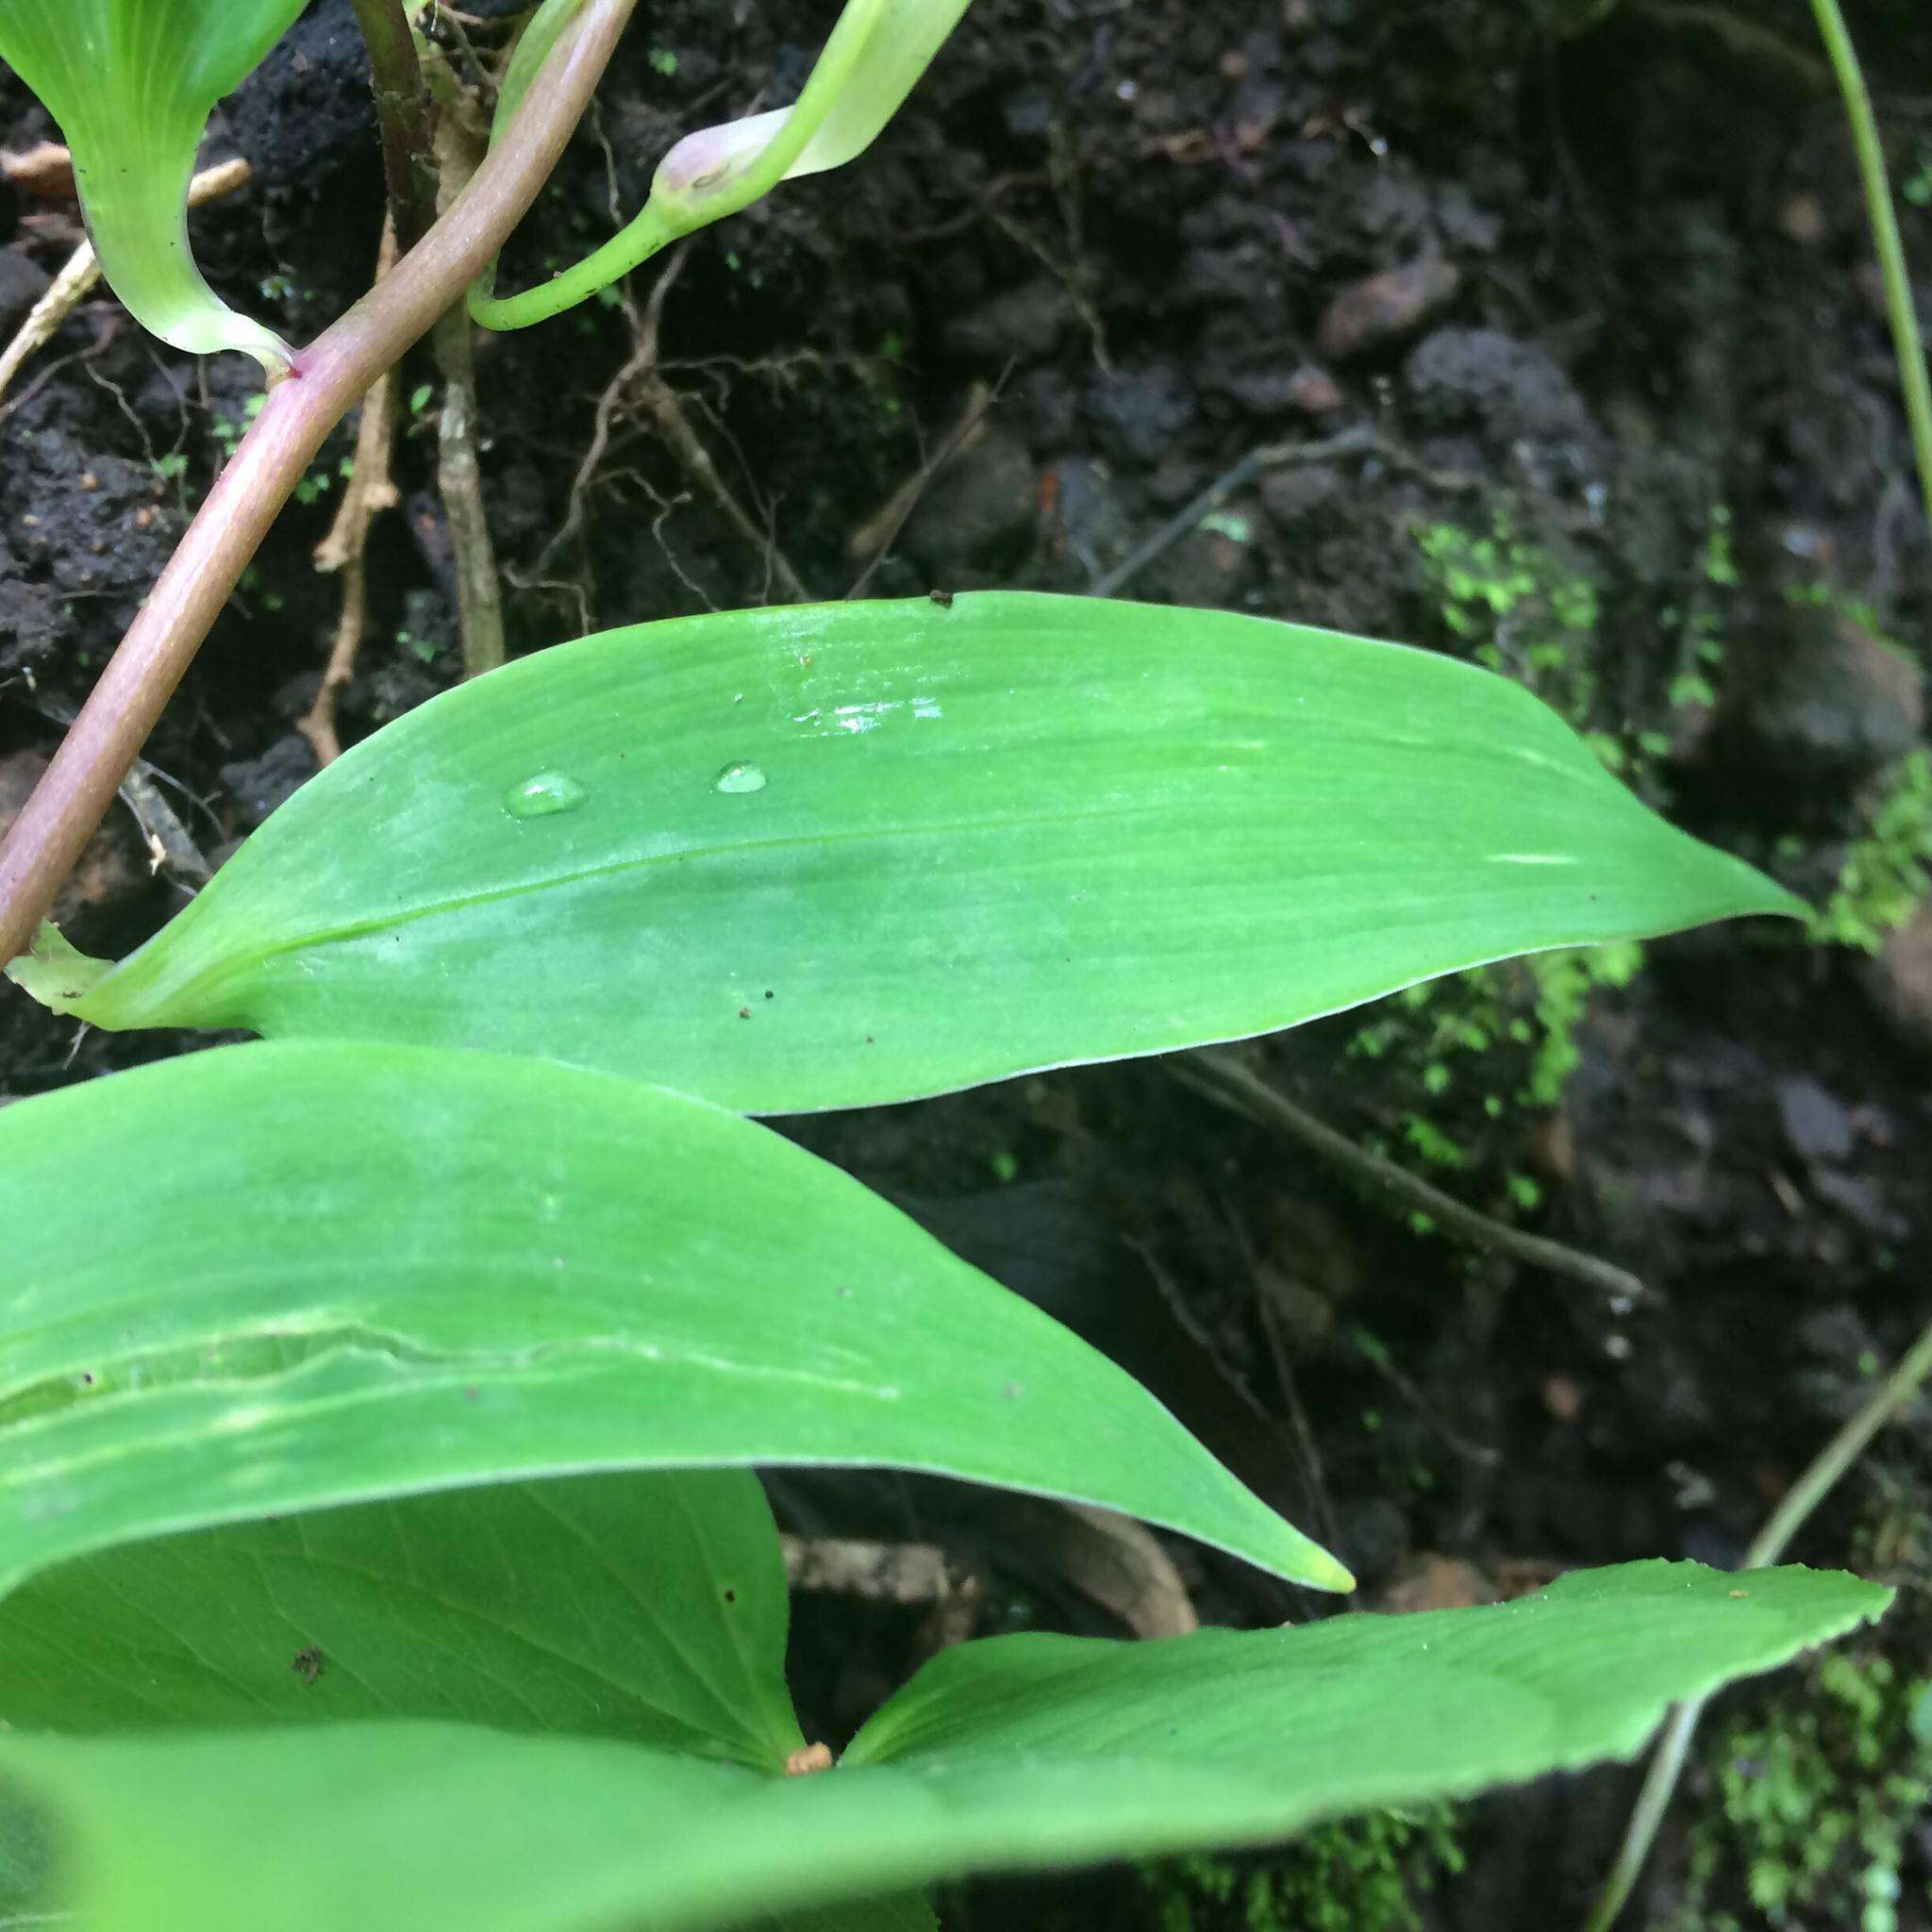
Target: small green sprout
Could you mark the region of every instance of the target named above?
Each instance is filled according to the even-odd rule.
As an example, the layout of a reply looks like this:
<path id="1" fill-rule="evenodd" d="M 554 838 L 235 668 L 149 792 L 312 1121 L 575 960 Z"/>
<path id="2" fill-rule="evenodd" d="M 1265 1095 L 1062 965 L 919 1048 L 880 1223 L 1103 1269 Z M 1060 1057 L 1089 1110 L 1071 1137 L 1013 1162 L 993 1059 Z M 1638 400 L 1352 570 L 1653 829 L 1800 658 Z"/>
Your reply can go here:
<path id="1" fill-rule="evenodd" d="M 471 295 L 471 313 L 486 326 L 508 330 L 549 318 L 590 298 L 675 242 L 759 200 L 782 181 L 840 167 L 867 149 L 891 120 L 965 11 L 971 0 L 848 0 L 799 98 L 792 106 L 701 129 L 677 143 L 659 164 L 645 208 L 626 227 L 577 265 L 523 294 L 497 298 L 488 274 Z M 580 8 L 584 0 L 546 0 L 517 48 L 500 95 L 491 139 L 501 138 L 558 37 Z"/>

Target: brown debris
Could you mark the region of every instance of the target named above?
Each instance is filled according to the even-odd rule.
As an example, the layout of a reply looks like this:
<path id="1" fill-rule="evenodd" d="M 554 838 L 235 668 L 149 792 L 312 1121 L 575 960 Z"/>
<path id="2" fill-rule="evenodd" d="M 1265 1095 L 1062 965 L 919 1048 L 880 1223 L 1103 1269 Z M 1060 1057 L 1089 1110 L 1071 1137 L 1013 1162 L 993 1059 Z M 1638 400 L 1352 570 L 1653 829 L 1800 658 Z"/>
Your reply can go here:
<path id="1" fill-rule="evenodd" d="M 1317 340 L 1324 357 L 1342 362 L 1398 342 L 1413 333 L 1455 298 L 1462 283 L 1459 271 L 1439 253 L 1431 251 L 1407 263 L 1348 285 L 1333 297 L 1320 322 Z"/>
<path id="2" fill-rule="evenodd" d="M 42 199 L 72 202 L 77 198 L 75 176 L 69 149 L 59 143 L 43 142 L 24 152 L 0 151 L 0 174 L 19 192 Z"/>

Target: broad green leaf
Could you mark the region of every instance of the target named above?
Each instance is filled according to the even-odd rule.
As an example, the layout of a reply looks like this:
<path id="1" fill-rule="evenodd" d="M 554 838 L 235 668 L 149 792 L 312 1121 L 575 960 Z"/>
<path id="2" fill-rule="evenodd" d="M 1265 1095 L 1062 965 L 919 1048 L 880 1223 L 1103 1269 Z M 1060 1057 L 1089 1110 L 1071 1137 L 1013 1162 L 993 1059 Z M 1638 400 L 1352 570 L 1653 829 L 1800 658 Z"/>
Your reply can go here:
<path id="1" fill-rule="evenodd" d="M 54 1563 L 144 1537 L 316 1507 L 550 1474 L 767 1463 L 875 1464 L 932 1471 L 1136 1512 L 1318 1587 L 1347 1588 L 1347 1573 L 1241 1487 L 1131 1378 L 1030 1306 L 977 1274 L 856 1182 L 752 1123 L 687 1097 L 542 1061 L 392 1047 L 259 1045 L 219 1049 L 19 1102 L 0 1118 L 0 1592 Z"/>
<path id="2" fill-rule="evenodd" d="M 1647 1564 L 1564 1580 L 1541 1596 L 1507 1606 L 1396 1618 L 1352 1616 L 1307 1627 L 1242 1635 L 1216 1632 L 1133 1646 L 1024 1637 L 968 1646 L 941 1657 L 885 1709 L 836 1772 L 789 1780 L 599 1740 L 520 1737 L 441 1725 L 384 1724 L 122 1740 L 0 1736 L 0 1766 L 41 1794 L 75 1836 L 79 1879 L 73 1899 L 92 1932 L 358 1932 L 376 1924 L 441 1932 L 687 1932 L 985 1869 L 1042 1868 L 1276 1839 L 1356 1807 L 1423 1803 L 1636 1752 L 1672 1703 L 1783 1661 L 1880 1613 L 1890 1593 L 1848 1576 L 1791 1570 L 1724 1575 L 1688 1565 Z"/>
<path id="3" fill-rule="evenodd" d="M 1438 655 L 1234 615 L 1030 595 L 988 594 L 935 603 L 851 604 L 666 622 L 562 645 L 435 699 L 358 746 L 292 797 L 165 931 L 102 979 L 54 953 L 8 969 L 39 995 L 98 1025 L 243 1027 L 276 1036 L 372 1038 L 529 1052 L 646 1078 L 755 1114 L 900 1101 L 1043 1067 L 1165 1050 L 1281 1028 L 1442 973 L 1515 953 L 1648 935 L 1741 913 L 1803 911 L 1797 901 L 1740 862 L 1676 832 L 1639 804 L 1560 720 L 1515 684 Z"/>
<path id="4" fill-rule="evenodd" d="M 611 1737 L 773 1771 L 802 1744 L 784 1681 L 788 1589 L 775 1529 L 756 1475 L 724 1470 L 498 1485 L 162 1538 L 77 1559 L 33 1579 L 0 1604 L 0 1717 L 14 1727 L 73 1734 L 416 1718 Z"/>
<path id="5" fill-rule="evenodd" d="M 848 0 L 806 85 L 793 106 L 702 129 L 679 142 L 659 163 L 644 211 L 594 254 L 549 282 L 514 297 L 497 298 L 487 275 L 471 297 L 472 315 L 491 328 L 512 329 L 547 318 L 587 299 L 682 237 L 746 208 L 784 181 L 842 166 L 869 147 L 904 102 L 965 11 L 971 0 Z M 500 139 L 562 29 L 581 8 L 582 0 L 547 0 L 520 43 L 498 99 L 491 138 Z"/>
<path id="6" fill-rule="evenodd" d="M 187 192 L 199 144 L 216 101 L 242 83 L 302 10 L 305 0 L 0 0 L 0 58 L 14 69 L 52 113 L 72 153 L 81 199 L 103 273 L 119 298 L 142 325 L 174 346 L 200 355 L 233 348 L 255 355 L 271 371 L 286 367 L 290 352 L 272 332 L 228 308 L 208 288 L 194 264 L 186 231 Z"/>

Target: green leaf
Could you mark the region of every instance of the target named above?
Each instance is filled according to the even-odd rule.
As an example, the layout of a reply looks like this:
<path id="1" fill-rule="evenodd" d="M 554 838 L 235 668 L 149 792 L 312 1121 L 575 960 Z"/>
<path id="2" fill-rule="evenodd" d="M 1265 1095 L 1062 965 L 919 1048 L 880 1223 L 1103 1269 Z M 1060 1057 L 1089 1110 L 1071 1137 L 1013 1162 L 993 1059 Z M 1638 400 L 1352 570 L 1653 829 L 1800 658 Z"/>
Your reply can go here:
<path id="1" fill-rule="evenodd" d="M 215 103 L 243 81 L 299 14 L 305 0 L 7 0 L 0 7 L 0 54 L 51 111 L 73 156 L 81 199 L 103 274 L 121 300 L 142 325 L 176 347 L 200 355 L 233 348 L 252 353 L 271 371 L 286 367 L 290 352 L 271 331 L 231 310 L 210 291 L 192 261 L 184 212 L 197 149 Z"/>
<path id="2" fill-rule="evenodd" d="M 1790 1570 L 1730 1576 L 1686 1565 L 1646 1564 L 1563 1580 L 1541 1596 L 1506 1606 L 1397 1618 L 1353 1616 L 1283 1632 L 1208 1633 L 1136 1646 L 1021 1637 L 945 1654 L 883 1711 L 838 1771 L 789 1780 L 598 1740 L 525 1738 L 442 1725 L 387 1724 L 124 1741 L 0 1737 L 0 1765 L 37 1790 L 75 1835 L 79 1878 L 72 1899 L 93 1932 L 351 1932 L 391 1924 L 419 1932 L 691 1932 L 986 1869 L 1041 1868 L 1276 1839 L 1355 1807 L 1426 1802 L 1636 1752 L 1672 1703 L 1776 1664 L 1883 1611 L 1890 1592 L 1842 1575 Z"/>
<path id="3" fill-rule="evenodd" d="M 759 1126 L 684 1096 L 541 1061 L 377 1046 L 253 1046 L 197 1054 L 0 1108 L 0 1592 L 50 1564 L 143 1537 L 343 1503 L 575 1471 L 851 1462 L 926 1470 L 1136 1512 L 1317 1587 L 1347 1588 L 1347 1573 L 1240 1486 L 1131 1378 L 1049 1319 L 971 1269 L 857 1183 Z"/>
<path id="4" fill-rule="evenodd" d="M 1518 686 L 1441 656 L 1235 615 L 1027 595 L 988 594 L 935 603 L 848 604 L 667 622 L 563 645 L 439 697 L 358 745 L 292 797 L 162 934 L 64 1008 L 101 1026 L 244 1027 L 275 1036 L 376 1038 L 534 1053 L 646 1078 L 755 1114 L 901 1101 L 1042 1067 L 1165 1050 L 1288 1026 L 1433 975 L 1515 953 L 1637 937 L 1748 912 L 1803 912 L 1798 902 L 1740 862 L 1671 829 L 1625 791 L 1567 726 Z"/>
<path id="5" fill-rule="evenodd" d="M 788 1592 L 775 1528 L 756 1475 L 726 1470 L 491 1486 L 164 1538 L 63 1563 L 0 1601 L 0 1711 L 14 1727 L 80 1734 L 418 1718 L 614 1738 L 775 1771 L 802 1743 L 784 1681 Z"/>
<path id="6" fill-rule="evenodd" d="M 488 275 L 470 297 L 473 316 L 493 329 L 516 328 L 553 316 L 594 294 L 684 236 L 744 208 L 784 181 L 842 166 L 869 147 L 901 106 L 965 11 L 971 0 L 848 0 L 817 63 L 794 105 L 697 131 L 677 143 L 658 165 L 644 211 L 590 258 L 517 297 L 497 298 Z M 547 0 L 519 45 L 498 98 L 491 141 L 501 138 L 563 28 L 581 8 L 582 0 Z"/>

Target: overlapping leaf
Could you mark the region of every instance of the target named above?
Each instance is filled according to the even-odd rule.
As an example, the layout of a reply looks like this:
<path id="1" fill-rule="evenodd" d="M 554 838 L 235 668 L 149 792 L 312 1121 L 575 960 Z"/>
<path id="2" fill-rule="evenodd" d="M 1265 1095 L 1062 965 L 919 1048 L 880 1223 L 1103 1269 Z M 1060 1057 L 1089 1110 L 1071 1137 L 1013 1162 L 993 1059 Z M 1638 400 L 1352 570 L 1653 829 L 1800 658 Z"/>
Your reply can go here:
<path id="1" fill-rule="evenodd" d="M 78 187 L 103 273 L 120 299 L 143 325 L 175 346 L 196 353 L 241 348 L 274 368 L 287 361 L 287 350 L 271 331 L 233 311 L 210 291 L 194 263 L 186 234 L 185 208 L 197 150 L 214 104 L 242 81 L 301 12 L 305 0 L 7 0 L 0 7 L 0 58 L 16 70 L 54 116 L 73 154 Z"/>
<path id="2" fill-rule="evenodd" d="M 984 594 L 953 602 L 839 605 L 667 622 L 566 644 L 444 695 L 377 733 L 294 795 L 164 933 L 109 973 L 49 945 L 8 970 L 42 996 L 100 1025 L 242 1026 L 276 1036 L 370 1038 L 529 1052 L 658 1081 L 753 1113 L 899 1101 L 1041 1067 L 1173 1048 L 1287 1026 L 1444 972 L 1520 952 L 1652 934 L 1736 914 L 1803 909 L 1752 869 L 1675 831 L 1634 800 L 1562 722 L 1515 684 L 1437 655 L 1233 615 L 1029 595 Z"/>
<path id="3" fill-rule="evenodd" d="M 529 1058 L 341 1045 L 222 1048 L 14 1105 L 0 1123 L 0 1591 L 54 1563 L 144 1537 L 336 1504 L 573 1471 L 814 1462 L 897 1465 L 1091 1501 L 1174 1526 L 1316 1586 L 1346 1588 L 1346 1574 L 1217 1465 L 1138 1384 L 1046 1317 L 966 1266 L 865 1189 L 765 1130 L 717 1108 L 651 1088 Z"/>
<path id="4" fill-rule="evenodd" d="M 98 1741 L 0 1737 L 0 1775 L 17 1775 L 75 1837 L 75 1876 L 67 1897 L 94 1932 L 360 1932 L 371 1924 L 408 1924 L 414 1932 L 691 1932 L 989 1868 L 1041 1867 L 1280 1838 L 1320 1817 L 1361 1806 L 1422 1802 L 1635 1752 L 1672 1703 L 1778 1663 L 1881 1612 L 1890 1593 L 1846 1576 L 1792 1570 L 1727 1576 L 1688 1565 L 1648 1564 L 1564 1579 L 1540 1597 L 1503 1607 L 1398 1618 L 1347 1617 L 1307 1628 L 1115 1645 L 1041 1638 L 997 1640 L 943 1655 L 884 1709 L 836 1772 L 791 1780 L 594 1739 L 519 1737 L 446 1725 L 389 1724 Z"/>
<path id="5" fill-rule="evenodd" d="M 12 1727 L 80 1734 L 411 1718 L 614 1738 L 773 1772 L 802 1743 L 784 1682 L 788 1590 L 776 1535 L 758 1477 L 743 1470 L 714 1470 L 513 1483 L 232 1525 L 126 1546 L 62 1564 L 0 1600 L 0 1714 Z"/>

